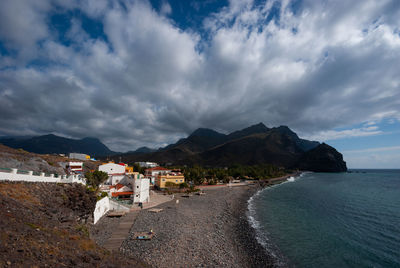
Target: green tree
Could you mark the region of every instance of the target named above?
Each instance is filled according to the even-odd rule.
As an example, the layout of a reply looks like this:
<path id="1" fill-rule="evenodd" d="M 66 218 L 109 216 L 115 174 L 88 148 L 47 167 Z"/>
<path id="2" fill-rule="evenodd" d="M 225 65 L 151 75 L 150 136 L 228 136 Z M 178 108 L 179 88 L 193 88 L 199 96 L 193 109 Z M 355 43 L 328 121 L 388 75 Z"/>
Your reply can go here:
<path id="1" fill-rule="evenodd" d="M 85 175 L 87 185 L 91 186 L 92 187 L 97 191 L 99 187 L 100 184 L 104 182 L 108 179 L 108 175 L 106 172 L 100 171 L 96 171 L 92 172 L 87 172 Z"/>

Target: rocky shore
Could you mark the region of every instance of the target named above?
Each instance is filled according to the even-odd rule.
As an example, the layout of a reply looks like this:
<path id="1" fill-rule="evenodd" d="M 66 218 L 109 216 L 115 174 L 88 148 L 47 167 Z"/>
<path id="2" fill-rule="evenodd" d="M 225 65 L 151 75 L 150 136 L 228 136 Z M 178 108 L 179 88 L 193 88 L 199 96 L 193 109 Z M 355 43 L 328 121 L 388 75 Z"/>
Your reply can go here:
<path id="1" fill-rule="evenodd" d="M 205 190 L 206 195 L 194 195 L 189 198 L 178 196 L 173 200 L 158 207 L 164 210 L 158 213 L 153 213 L 146 210 L 142 210 L 131 228 L 130 235 L 124 242 L 121 249 L 127 255 L 140 259 L 154 267 L 270 267 L 274 266 L 273 258 L 269 256 L 263 247 L 256 241 L 254 229 L 248 223 L 246 214 L 247 208 L 247 200 L 260 188 L 257 184 L 252 186 L 226 187 Z M 152 230 L 156 236 L 150 241 L 135 240 L 134 232 L 145 232 Z"/>

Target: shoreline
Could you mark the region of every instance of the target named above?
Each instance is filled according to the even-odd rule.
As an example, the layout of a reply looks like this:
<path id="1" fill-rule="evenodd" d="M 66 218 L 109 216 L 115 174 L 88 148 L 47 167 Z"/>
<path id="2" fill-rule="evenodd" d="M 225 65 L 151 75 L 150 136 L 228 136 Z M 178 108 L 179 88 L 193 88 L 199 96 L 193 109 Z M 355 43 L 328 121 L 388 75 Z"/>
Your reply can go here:
<path id="1" fill-rule="evenodd" d="M 186 198 L 181 194 L 176 195 L 176 199 L 157 206 L 163 210 L 157 214 L 142 209 L 132 226 L 128 236 L 123 243 L 120 249 L 127 256 L 142 260 L 152 267 L 269 267 L 282 266 L 281 260 L 260 243 L 257 237 L 257 231 L 249 220 L 249 200 L 260 191 L 273 185 L 284 182 L 291 176 L 297 176 L 301 173 L 295 173 L 272 179 L 265 183 L 257 183 L 233 187 L 221 187 L 202 189 L 206 194 L 201 196 L 197 195 Z M 135 240 L 134 232 L 148 232 L 154 230 L 155 236 L 151 241 Z M 100 224 L 104 224 L 102 228 L 110 228 L 115 227 L 110 224 L 104 223 L 100 219 Z"/>
<path id="2" fill-rule="evenodd" d="M 251 185 L 247 186 L 205 190 L 206 196 L 195 196 L 188 198 L 176 197 L 180 200 L 178 204 L 174 201 L 158 206 L 164 210 L 158 213 L 152 213 L 145 210 L 141 211 L 137 219 L 132 226 L 129 237 L 124 242 L 121 248 L 124 253 L 135 258 L 139 258 L 150 265 L 156 267 L 274 267 L 274 261 L 262 245 L 257 242 L 255 230 L 250 225 L 247 218 L 247 202 L 249 198 L 262 188 L 258 185 Z M 155 238 L 149 241 L 134 240 L 134 232 L 154 230 Z"/>
<path id="3" fill-rule="evenodd" d="M 252 194 L 249 198 L 247 202 L 246 210 L 247 222 L 249 226 L 249 232 L 253 237 L 254 241 L 260 245 L 265 253 L 272 261 L 272 267 L 290 267 L 290 261 L 286 257 L 282 255 L 279 249 L 274 245 L 269 245 L 267 241 L 259 241 L 264 238 L 258 238 L 259 235 L 257 227 L 259 223 L 252 214 L 251 207 L 254 196 L 255 197 L 260 193 L 268 188 L 287 182 L 288 179 L 292 177 L 295 178 L 299 177 L 305 172 L 298 172 L 291 173 L 280 177 L 269 179 L 267 183 L 263 182 L 259 182 L 259 189 Z"/>

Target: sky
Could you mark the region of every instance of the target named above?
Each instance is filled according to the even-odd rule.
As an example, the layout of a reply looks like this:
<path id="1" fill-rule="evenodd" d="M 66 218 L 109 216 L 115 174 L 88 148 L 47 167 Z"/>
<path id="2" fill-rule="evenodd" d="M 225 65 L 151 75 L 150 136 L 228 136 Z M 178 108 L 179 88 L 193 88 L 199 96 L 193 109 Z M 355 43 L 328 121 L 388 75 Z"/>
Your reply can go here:
<path id="1" fill-rule="evenodd" d="M 71 138 L 97 137 L 114 151 L 130 151 L 142 146 L 156 148 L 175 142 L 200 127 L 211 128 L 225 134 L 261 122 L 269 127 L 287 125 L 301 137 L 328 143 L 342 153 L 349 168 L 400 168 L 400 19 L 400 2 L 396 0 L 331 0 L 266 0 L 209 0 L 199 1 L 157 0 L 151 1 L 117 0 L 40 0 L 1 0 L 0 6 L 0 135 L 41 135 L 51 133 Z"/>

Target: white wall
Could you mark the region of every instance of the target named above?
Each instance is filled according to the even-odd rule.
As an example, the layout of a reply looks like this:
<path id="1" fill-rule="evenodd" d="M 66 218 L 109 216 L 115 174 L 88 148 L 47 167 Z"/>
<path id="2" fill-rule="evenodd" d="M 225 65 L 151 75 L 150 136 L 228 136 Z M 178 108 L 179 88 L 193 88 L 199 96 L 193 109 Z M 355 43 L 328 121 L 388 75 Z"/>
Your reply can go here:
<path id="1" fill-rule="evenodd" d="M 105 215 L 108 211 L 113 210 L 118 211 L 122 211 L 129 212 L 130 209 L 115 202 L 111 200 L 107 197 L 105 197 L 98 201 L 97 201 L 93 216 L 94 220 L 94 224 L 96 224 L 99 219 Z"/>
<path id="2" fill-rule="evenodd" d="M 113 163 L 108 163 L 99 166 L 98 170 L 101 171 L 105 172 L 110 175 L 115 174 L 124 174 L 125 172 L 125 166 L 120 165 Z"/>
<path id="3" fill-rule="evenodd" d="M 94 212 L 93 216 L 94 220 L 94 224 L 96 224 L 99 219 L 110 210 L 110 201 L 108 197 L 105 197 L 98 201 L 97 201 Z"/>
<path id="4" fill-rule="evenodd" d="M 47 176 L 43 173 L 41 173 L 38 177 L 37 175 L 33 175 L 33 171 L 29 171 L 28 174 L 17 174 L 17 169 L 12 169 L 11 173 L 5 172 L 0 172 L 0 180 L 3 181 L 16 181 L 37 182 L 43 182 L 64 183 L 79 183 L 86 184 L 84 179 L 81 179 L 79 176 L 75 175 L 66 176 L 66 175 L 59 176 L 58 178 L 54 177 L 54 173 Z"/>
<path id="5" fill-rule="evenodd" d="M 106 183 L 106 184 L 111 185 L 115 185 L 121 181 L 125 176 L 126 175 L 110 175 L 107 180 Z"/>
<path id="6" fill-rule="evenodd" d="M 87 156 L 86 154 L 76 153 L 70 153 L 69 156 L 69 158 L 73 159 L 86 160 L 87 160 Z"/>
<path id="7" fill-rule="evenodd" d="M 133 187 L 134 195 L 134 203 L 143 202 L 149 202 L 150 180 L 148 179 L 135 179 L 134 182 Z"/>

